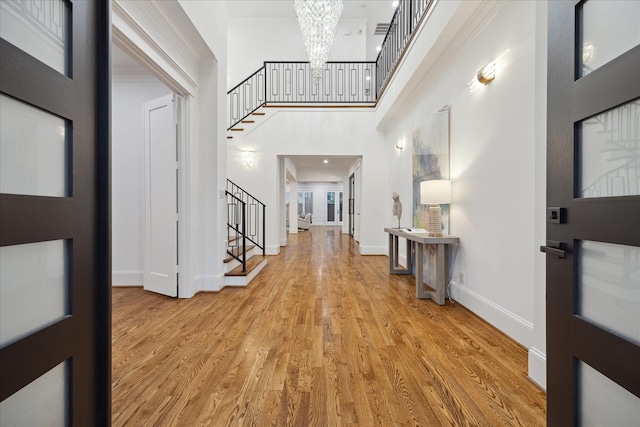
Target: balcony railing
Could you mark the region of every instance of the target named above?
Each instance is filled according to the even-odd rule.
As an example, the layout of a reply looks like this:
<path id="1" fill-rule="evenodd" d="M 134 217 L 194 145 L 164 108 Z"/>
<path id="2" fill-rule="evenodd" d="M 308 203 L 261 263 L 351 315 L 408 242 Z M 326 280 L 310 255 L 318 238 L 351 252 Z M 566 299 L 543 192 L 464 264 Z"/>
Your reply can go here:
<path id="1" fill-rule="evenodd" d="M 308 62 L 264 62 L 267 76 L 267 104 L 288 103 L 329 103 L 333 104 L 348 103 L 375 103 L 375 62 L 327 62 L 321 80 L 317 83 L 312 79 L 310 66 Z"/>
<path id="2" fill-rule="evenodd" d="M 387 85 L 415 32 L 433 5 L 436 0 L 402 0 L 396 10 L 378 56 L 375 62 L 327 62 L 321 81 L 314 83 L 308 62 L 265 62 L 263 67 L 228 92 L 229 120 L 229 130 L 265 104 L 375 104 Z"/>
<path id="3" fill-rule="evenodd" d="M 433 5 L 434 0 L 405 0 L 400 2 L 395 12 L 390 24 L 389 29 L 381 46 L 381 50 L 376 60 L 376 80 L 377 84 L 376 91 L 378 96 L 382 94 L 385 87 L 393 73 L 415 31 L 419 26 L 422 20 Z"/>

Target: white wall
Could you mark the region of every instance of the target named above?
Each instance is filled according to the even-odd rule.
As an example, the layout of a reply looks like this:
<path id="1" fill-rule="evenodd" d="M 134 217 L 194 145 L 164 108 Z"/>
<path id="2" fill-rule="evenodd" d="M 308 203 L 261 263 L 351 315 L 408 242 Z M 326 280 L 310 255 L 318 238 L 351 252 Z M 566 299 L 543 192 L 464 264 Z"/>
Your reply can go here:
<path id="1" fill-rule="evenodd" d="M 538 75 L 545 70 L 538 62 L 546 53 L 540 32 L 546 33 L 544 13 L 536 2 L 439 2 L 432 16 L 434 25 L 440 25 L 440 31 L 434 33 L 424 30 L 405 62 L 402 76 L 397 76 L 378 110 L 378 125 L 385 127 L 387 156 L 390 160 L 389 179 L 393 191 L 398 191 L 404 200 L 411 200 L 411 134 L 444 106 L 450 107 L 450 162 L 453 199 L 450 209 L 450 233 L 462 239 L 454 261 L 452 274 L 464 273 L 464 282 L 452 285 L 452 297 L 528 348 L 537 348 L 539 359 L 544 360 L 544 324 L 537 326 L 545 306 L 539 291 L 544 288 L 544 262 L 536 248 L 544 242 L 544 226 L 539 223 L 544 216 L 544 148 L 545 80 Z M 504 53 L 502 68 L 493 82 L 470 92 L 467 84 L 482 66 Z M 393 147 L 399 138 L 405 138 L 407 146 L 402 152 Z M 387 223 L 393 219 L 390 209 L 385 212 Z M 545 375 L 533 379 L 543 385 Z"/>
<path id="2" fill-rule="evenodd" d="M 190 235 L 192 239 L 191 246 L 195 251 L 191 257 L 195 264 L 193 292 L 219 290 L 223 285 L 226 230 L 225 226 L 226 207 L 224 197 L 220 197 L 220 191 L 226 188 L 227 171 L 226 128 L 227 119 L 226 88 L 227 62 L 227 15 L 225 2 L 198 1 L 178 0 L 181 6 L 197 32 L 215 58 L 205 57 L 200 61 L 198 77 L 199 86 L 190 112 L 191 118 L 190 139 L 198 142 L 191 152 L 192 178 L 190 194 L 193 209 Z"/>
<path id="3" fill-rule="evenodd" d="M 230 143 L 228 149 L 228 172 L 230 179 L 267 204 L 267 230 L 266 241 L 268 254 L 274 254 L 279 252 L 278 227 L 278 156 L 297 155 L 345 155 L 362 157 L 362 191 L 360 199 L 361 216 L 360 252 L 364 254 L 387 254 L 386 236 L 383 230 L 388 224 L 381 210 L 385 206 L 392 206 L 391 193 L 388 189 L 388 161 L 383 138 L 375 129 L 375 112 L 370 109 L 320 109 L 314 110 L 286 109 L 278 110 L 269 108 L 266 113 L 272 116 L 253 132 L 249 133 L 236 143 Z M 243 150 L 255 151 L 256 159 L 254 167 L 248 170 L 241 165 L 241 154 Z"/>
<path id="4" fill-rule="evenodd" d="M 229 66 L 227 80 L 227 88 L 231 89 L 262 67 L 265 61 L 308 61 L 300 30 L 296 19 L 275 19 L 237 19 L 229 20 L 228 34 L 229 48 L 228 54 Z M 338 26 L 334 47 L 330 50 L 329 61 L 364 61 L 366 57 L 366 20 L 341 20 Z M 358 34 L 362 28 L 363 32 Z"/>
<path id="5" fill-rule="evenodd" d="M 145 80 L 133 80 L 120 79 L 115 74 L 112 84 L 112 255 L 113 285 L 143 285 L 143 235 L 144 213 L 144 120 L 143 103 L 171 93 L 172 92 L 149 73 Z"/>

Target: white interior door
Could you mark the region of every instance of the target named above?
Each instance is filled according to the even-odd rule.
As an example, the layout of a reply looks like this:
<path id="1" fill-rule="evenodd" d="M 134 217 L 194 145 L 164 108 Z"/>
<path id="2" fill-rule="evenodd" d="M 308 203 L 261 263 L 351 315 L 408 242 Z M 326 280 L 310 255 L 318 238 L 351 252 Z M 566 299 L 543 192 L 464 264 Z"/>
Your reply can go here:
<path id="1" fill-rule="evenodd" d="M 144 103 L 145 125 L 145 212 L 145 246 L 144 289 L 177 298 L 178 293 L 177 266 L 178 262 L 177 243 L 178 226 L 177 203 L 177 184 L 178 170 L 176 121 L 174 111 L 174 95 L 172 94 Z"/>

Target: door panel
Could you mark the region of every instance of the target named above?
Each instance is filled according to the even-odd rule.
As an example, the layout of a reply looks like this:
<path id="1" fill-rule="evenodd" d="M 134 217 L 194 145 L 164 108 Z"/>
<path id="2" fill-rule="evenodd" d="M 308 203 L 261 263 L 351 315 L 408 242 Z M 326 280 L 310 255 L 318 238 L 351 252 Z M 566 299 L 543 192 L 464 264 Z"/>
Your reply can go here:
<path id="1" fill-rule="evenodd" d="M 336 223 L 336 191 L 328 191 L 326 194 L 326 207 L 327 223 Z"/>
<path id="2" fill-rule="evenodd" d="M 349 178 L 349 190 L 348 207 L 349 235 L 354 237 L 355 221 L 355 174 L 352 174 Z"/>
<path id="3" fill-rule="evenodd" d="M 0 177 L 0 239 L 2 310 L 2 343 L 0 347 L 0 425 L 8 424 L 26 416 L 25 425 L 45 425 L 39 415 L 52 417 L 62 425 L 110 425 L 111 392 L 110 363 L 111 332 L 109 153 L 109 89 L 110 3 L 106 1 L 63 1 L 57 2 L 0 2 L 0 96 L 2 100 L 2 119 L 0 123 L 0 153 L 3 162 Z M 13 26 L 16 17 L 28 25 L 26 29 Z M 35 394 L 39 405 L 34 405 Z"/>
<path id="4" fill-rule="evenodd" d="M 70 242 L 63 240 L 50 241 L 0 247 L 0 306 L 0 346 L 4 346 L 23 338 L 61 320 L 71 314 L 69 281 L 70 277 L 69 265 Z"/>
<path id="5" fill-rule="evenodd" d="M 640 348 L 636 336 L 640 328 L 638 250 L 640 243 L 640 198 L 638 194 L 640 155 L 640 119 L 639 115 L 640 81 L 640 16 L 637 2 L 614 1 L 602 2 L 592 0 L 581 2 L 549 2 L 547 145 L 547 200 L 549 212 L 547 230 L 547 291 L 547 368 L 548 426 L 599 425 L 640 425 L 640 364 Z M 599 422 L 596 413 L 610 415 L 603 424 Z"/>
<path id="6" fill-rule="evenodd" d="M 0 94 L 0 121 L 3 125 L 0 130 L 0 193 L 58 197 L 70 196 L 68 155 L 69 149 L 66 136 L 68 124 L 64 119 L 4 95 Z"/>
<path id="7" fill-rule="evenodd" d="M 0 425 L 5 426 L 61 426 L 66 425 L 69 418 L 69 403 L 70 378 L 69 371 L 70 361 L 68 360 L 53 368 L 0 403 Z"/>
<path id="8" fill-rule="evenodd" d="M 174 297 L 178 296 L 177 279 L 177 157 L 176 125 L 174 118 L 174 95 L 168 95 L 144 104 L 145 119 L 146 181 L 146 242 L 145 249 L 146 255 L 144 289 Z"/>

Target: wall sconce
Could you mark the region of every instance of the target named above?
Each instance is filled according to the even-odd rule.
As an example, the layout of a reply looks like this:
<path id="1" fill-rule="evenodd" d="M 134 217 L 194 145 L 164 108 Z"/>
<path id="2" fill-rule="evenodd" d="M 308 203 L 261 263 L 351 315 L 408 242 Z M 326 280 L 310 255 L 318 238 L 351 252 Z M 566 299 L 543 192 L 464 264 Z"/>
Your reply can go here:
<path id="1" fill-rule="evenodd" d="M 442 237 L 442 225 L 441 204 L 451 204 L 451 180 L 430 180 L 420 182 L 420 199 L 422 204 L 429 205 L 428 210 L 428 231 L 430 236 L 437 237 Z"/>
<path id="2" fill-rule="evenodd" d="M 254 166 L 255 160 L 255 153 L 252 151 L 243 151 L 242 154 L 242 162 L 245 168 L 251 168 Z"/>
<path id="3" fill-rule="evenodd" d="M 500 60 L 511 50 L 507 48 L 507 50 L 494 60 L 490 62 L 479 70 L 471 81 L 467 82 L 471 93 L 472 92 L 481 85 L 488 85 L 491 81 L 495 79 L 498 69 L 502 67 Z"/>
<path id="4" fill-rule="evenodd" d="M 481 68 L 478 72 L 476 76 L 477 81 L 482 84 L 486 85 L 493 80 L 494 80 L 496 71 L 496 63 L 493 61 Z"/>
<path id="5" fill-rule="evenodd" d="M 396 142 L 395 147 L 396 149 L 401 150 L 403 149 L 405 145 L 405 140 L 403 139 L 401 139 Z"/>

